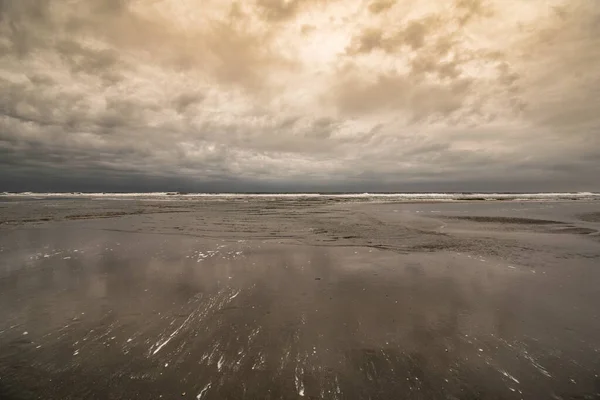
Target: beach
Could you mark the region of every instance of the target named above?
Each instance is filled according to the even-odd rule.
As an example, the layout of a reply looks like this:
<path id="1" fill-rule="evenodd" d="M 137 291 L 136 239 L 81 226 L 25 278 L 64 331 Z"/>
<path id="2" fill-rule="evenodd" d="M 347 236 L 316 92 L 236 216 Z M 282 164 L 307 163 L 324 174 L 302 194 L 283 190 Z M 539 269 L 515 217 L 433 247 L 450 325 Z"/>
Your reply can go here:
<path id="1" fill-rule="evenodd" d="M 362 196 L 56 196 L 4 196 L 0 202 L 0 399 L 303 399 L 600 399 L 600 201 L 592 196 L 480 198 L 406 198 Z"/>

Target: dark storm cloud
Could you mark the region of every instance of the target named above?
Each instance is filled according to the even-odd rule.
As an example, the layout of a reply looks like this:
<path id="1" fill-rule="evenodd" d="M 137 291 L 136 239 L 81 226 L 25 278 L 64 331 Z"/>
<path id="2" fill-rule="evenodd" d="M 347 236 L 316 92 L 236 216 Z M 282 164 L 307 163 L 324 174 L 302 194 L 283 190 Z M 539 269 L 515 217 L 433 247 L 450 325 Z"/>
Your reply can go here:
<path id="1" fill-rule="evenodd" d="M 407 2 L 391 1 L 346 2 L 318 0 L 257 0 L 253 2 L 182 1 L 86 0 L 62 1 L 0 0 L 0 187 L 45 190 L 76 187 L 128 190 L 253 190 L 325 190 L 441 190 L 503 187 L 530 187 L 534 190 L 598 190 L 600 107 L 600 7 L 595 2 L 554 0 L 549 6 L 542 0 L 521 3 L 475 0 Z"/>

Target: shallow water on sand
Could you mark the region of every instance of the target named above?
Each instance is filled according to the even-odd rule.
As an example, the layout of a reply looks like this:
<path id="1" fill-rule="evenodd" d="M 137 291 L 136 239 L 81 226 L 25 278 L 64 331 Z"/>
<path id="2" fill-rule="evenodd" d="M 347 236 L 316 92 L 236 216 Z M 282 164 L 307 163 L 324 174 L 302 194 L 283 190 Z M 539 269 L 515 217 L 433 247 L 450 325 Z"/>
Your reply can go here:
<path id="1" fill-rule="evenodd" d="M 596 398 L 600 392 L 600 330 L 597 258 L 577 257 L 556 252 L 549 255 L 555 263 L 514 263 L 501 256 L 449 250 L 404 253 L 363 246 L 324 246 L 233 238 L 213 239 L 173 234 L 111 231 L 80 223 L 54 224 L 5 230 L 0 238 L 0 397 L 4 399 L 146 399 L 153 398 L 246 399 L 269 398 L 381 399 Z"/>

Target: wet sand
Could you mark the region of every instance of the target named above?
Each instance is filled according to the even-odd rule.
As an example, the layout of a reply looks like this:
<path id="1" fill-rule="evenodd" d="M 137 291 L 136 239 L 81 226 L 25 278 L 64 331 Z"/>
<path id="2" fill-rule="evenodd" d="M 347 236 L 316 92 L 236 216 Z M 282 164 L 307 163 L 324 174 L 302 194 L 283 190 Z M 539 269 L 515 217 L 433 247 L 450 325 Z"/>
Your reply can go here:
<path id="1" fill-rule="evenodd" d="M 600 399 L 600 201 L 533 202 L 497 201 L 475 202 L 406 203 L 291 198 L 287 199 L 153 200 L 93 200 L 85 199 L 13 200 L 0 202 L 0 399 L 322 399 Z"/>

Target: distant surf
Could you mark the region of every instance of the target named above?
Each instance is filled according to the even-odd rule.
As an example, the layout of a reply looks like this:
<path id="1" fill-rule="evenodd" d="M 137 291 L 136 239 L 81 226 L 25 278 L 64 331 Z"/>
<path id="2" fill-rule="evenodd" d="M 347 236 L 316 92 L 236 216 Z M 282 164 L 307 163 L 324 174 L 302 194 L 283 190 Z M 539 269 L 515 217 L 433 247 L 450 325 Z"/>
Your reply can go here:
<path id="1" fill-rule="evenodd" d="M 174 199 L 215 198 L 331 198 L 354 198 L 378 200 L 417 201 L 463 201 L 467 200 L 476 201 L 512 200 L 517 201 L 568 200 L 600 200 L 600 192 L 550 192 L 528 193 L 487 193 L 465 192 L 442 192 L 438 193 L 426 192 L 390 193 L 192 193 L 170 192 L 124 193 L 85 193 L 81 192 L 59 193 L 11 192 L 2 192 L 0 197 L 11 197 L 37 199 L 52 198 L 76 198 L 131 199 L 161 199 L 165 200 Z"/>

